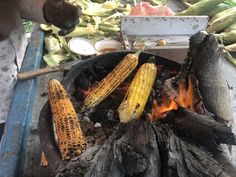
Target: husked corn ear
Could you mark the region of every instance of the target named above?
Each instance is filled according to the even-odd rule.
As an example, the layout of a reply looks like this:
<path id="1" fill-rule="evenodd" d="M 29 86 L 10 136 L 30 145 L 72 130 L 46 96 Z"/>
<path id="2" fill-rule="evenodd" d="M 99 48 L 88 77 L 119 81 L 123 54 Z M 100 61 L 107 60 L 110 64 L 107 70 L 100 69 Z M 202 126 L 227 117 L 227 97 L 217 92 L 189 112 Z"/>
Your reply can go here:
<path id="1" fill-rule="evenodd" d="M 236 52 L 236 43 L 235 43 L 225 46 L 225 49 L 228 51 L 232 52 Z"/>
<path id="2" fill-rule="evenodd" d="M 81 129 L 79 120 L 72 104 L 69 97 L 64 88 L 60 83 L 60 82 L 54 79 L 49 81 L 48 90 L 49 100 L 53 118 L 53 121 L 55 125 L 56 130 L 56 134 L 58 138 L 59 147 L 62 157 L 63 160 L 71 159 L 72 158 L 82 153 L 82 152 L 85 148 L 85 141 L 82 130 Z"/>
<path id="3" fill-rule="evenodd" d="M 225 10 L 219 13 L 212 17 L 212 18 L 209 23 L 209 26 L 207 28 L 207 32 L 210 33 L 215 32 L 219 32 L 226 29 L 227 28 L 235 23 L 236 19 L 236 7 L 232 7 L 232 8 Z"/>
<path id="4" fill-rule="evenodd" d="M 123 102 L 121 104 L 118 109 L 119 117 L 121 122 L 128 122 L 133 119 L 137 119 L 140 118 L 143 112 L 151 91 L 157 74 L 157 68 L 155 64 L 153 63 L 145 63 L 140 67 L 133 80 L 128 90 L 127 95 Z"/>
<path id="5" fill-rule="evenodd" d="M 138 65 L 138 61 L 139 55 L 141 52 L 142 51 L 139 51 L 134 54 L 129 54 L 126 56 L 124 58 L 105 78 L 100 82 L 96 88 L 94 88 L 86 98 L 84 101 L 82 109 L 82 111 L 86 109 L 88 109 L 97 105 L 102 101 L 120 85 L 131 73 L 136 67 Z"/>

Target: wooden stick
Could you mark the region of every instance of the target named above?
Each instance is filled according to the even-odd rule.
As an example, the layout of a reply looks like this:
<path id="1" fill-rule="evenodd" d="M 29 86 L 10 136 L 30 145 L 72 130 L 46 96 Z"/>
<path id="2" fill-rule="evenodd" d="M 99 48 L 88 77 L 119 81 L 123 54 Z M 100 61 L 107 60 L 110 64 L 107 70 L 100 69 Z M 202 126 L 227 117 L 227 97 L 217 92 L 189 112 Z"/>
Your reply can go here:
<path id="1" fill-rule="evenodd" d="M 57 66 L 54 67 L 47 67 L 40 69 L 32 71 L 25 72 L 21 73 L 17 73 L 19 74 L 17 75 L 19 80 L 24 80 L 31 79 L 38 76 L 45 74 L 59 71 L 64 70 Z"/>

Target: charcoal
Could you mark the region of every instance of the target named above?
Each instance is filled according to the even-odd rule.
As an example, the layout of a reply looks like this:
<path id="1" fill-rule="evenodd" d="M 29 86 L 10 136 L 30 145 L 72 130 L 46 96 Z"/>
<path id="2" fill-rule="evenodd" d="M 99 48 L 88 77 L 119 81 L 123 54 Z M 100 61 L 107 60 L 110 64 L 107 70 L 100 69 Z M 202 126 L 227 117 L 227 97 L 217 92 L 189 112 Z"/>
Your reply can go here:
<path id="1" fill-rule="evenodd" d="M 97 111 L 91 114 L 90 116 L 90 120 L 93 122 L 105 122 L 106 121 L 107 111 L 101 110 L 97 110 Z"/>
<path id="2" fill-rule="evenodd" d="M 92 76 L 88 76 L 88 81 L 89 79 L 90 83 L 94 83 L 96 80 L 96 78 Z"/>
<path id="3" fill-rule="evenodd" d="M 161 90 L 163 87 L 163 81 L 158 79 L 156 79 L 154 84 L 154 88 L 157 90 Z"/>
<path id="4" fill-rule="evenodd" d="M 102 72 L 104 72 L 105 69 L 104 66 L 97 64 L 98 65 L 94 65 L 93 68 L 96 74 L 98 74 Z"/>
<path id="5" fill-rule="evenodd" d="M 158 79 L 162 81 L 166 80 L 166 79 L 170 78 L 171 74 L 171 71 L 169 69 L 165 68 L 161 69 L 161 70 L 158 75 Z"/>
<path id="6" fill-rule="evenodd" d="M 93 76 L 91 77 L 97 78 L 99 74 L 95 73 L 94 69 L 92 68 L 94 67 L 88 67 L 85 71 L 84 73 L 88 76 Z"/>
<path id="7" fill-rule="evenodd" d="M 42 92 L 44 93 L 40 94 L 41 97 L 45 97 L 49 94 L 46 92 Z"/>
<path id="8" fill-rule="evenodd" d="M 84 99 L 84 93 L 78 89 L 76 92 L 75 91 L 73 95 L 78 101 L 82 102 Z"/>
<path id="9" fill-rule="evenodd" d="M 88 91 L 88 89 L 91 84 L 87 78 L 86 75 L 82 74 L 80 74 L 75 80 L 75 84 L 76 88 L 79 88 L 86 91 L 87 89 Z"/>
<path id="10" fill-rule="evenodd" d="M 108 71 L 112 71 L 110 70 L 105 69 L 105 67 L 101 65 L 97 64 L 99 65 L 94 65 L 93 67 L 94 71 L 97 75 L 97 80 L 101 80 L 110 72 Z"/>

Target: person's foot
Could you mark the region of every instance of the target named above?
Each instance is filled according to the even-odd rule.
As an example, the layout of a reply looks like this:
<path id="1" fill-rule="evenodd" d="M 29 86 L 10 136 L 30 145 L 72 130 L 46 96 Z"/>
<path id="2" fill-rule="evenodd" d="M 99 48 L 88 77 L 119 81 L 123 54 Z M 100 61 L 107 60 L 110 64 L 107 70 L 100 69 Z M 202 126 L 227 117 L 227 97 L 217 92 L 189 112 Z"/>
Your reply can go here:
<path id="1" fill-rule="evenodd" d="M 0 126 L 0 141 L 1 143 L 1 139 L 4 132 L 4 124 L 6 123 L 1 123 Z"/>

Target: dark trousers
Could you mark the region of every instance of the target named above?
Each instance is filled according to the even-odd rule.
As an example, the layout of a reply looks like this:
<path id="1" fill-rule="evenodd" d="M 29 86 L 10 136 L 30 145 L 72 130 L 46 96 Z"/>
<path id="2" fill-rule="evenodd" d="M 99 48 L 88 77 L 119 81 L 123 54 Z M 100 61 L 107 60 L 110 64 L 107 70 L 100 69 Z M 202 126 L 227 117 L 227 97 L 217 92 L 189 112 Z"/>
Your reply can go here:
<path id="1" fill-rule="evenodd" d="M 2 123 L 1 125 L 0 123 L 0 142 L 2 137 L 2 136 L 4 132 L 4 124 L 6 123 Z"/>

